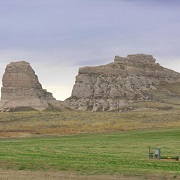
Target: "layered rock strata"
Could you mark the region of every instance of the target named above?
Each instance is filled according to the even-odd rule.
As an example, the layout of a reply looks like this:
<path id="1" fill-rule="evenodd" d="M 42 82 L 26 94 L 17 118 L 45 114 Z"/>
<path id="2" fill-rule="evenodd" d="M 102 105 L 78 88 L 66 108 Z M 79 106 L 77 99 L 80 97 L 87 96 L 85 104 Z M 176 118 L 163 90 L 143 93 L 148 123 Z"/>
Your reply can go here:
<path id="1" fill-rule="evenodd" d="M 51 108 L 55 108 L 59 109 L 61 108 L 59 102 L 54 98 L 53 98 L 52 94 L 43 89 L 42 86 L 39 81 L 37 76 L 32 68 L 28 62 L 22 61 L 18 61 L 20 62 L 12 62 L 6 66 L 5 72 L 3 76 L 2 83 L 3 87 L 1 89 L 1 95 L 0 108 L 1 110 L 6 109 L 13 109 L 23 107 L 29 107 L 38 110 L 43 110 Z"/>
<path id="2" fill-rule="evenodd" d="M 114 61 L 112 63 L 105 65 L 93 67 L 84 67 L 80 68 L 73 88 L 71 97 L 66 100 L 65 103 L 66 106 L 73 109 L 83 110 L 102 111 L 111 111 L 118 110 L 122 107 L 126 105 L 135 101 L 151 101 L 155 99 L 153 92 L 158 91 L 169 93 L 174 93 L 162 86 L 160 86 L 164 83 L 169 84 L 180 84 L 180 74 L 172 70 L 163 67 L 158 64 L 152 55 L 138 54 L 133 55 L 128 55 L 127 57 L 123 57 L 115 56 Z"/>

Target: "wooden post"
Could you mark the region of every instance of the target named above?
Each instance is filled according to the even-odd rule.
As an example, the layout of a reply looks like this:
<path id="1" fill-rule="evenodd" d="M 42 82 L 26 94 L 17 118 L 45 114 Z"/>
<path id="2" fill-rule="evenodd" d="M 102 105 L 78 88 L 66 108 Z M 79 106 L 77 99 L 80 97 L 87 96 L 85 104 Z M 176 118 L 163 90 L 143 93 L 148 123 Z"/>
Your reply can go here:
<path id="1" fill-rule="evenodd" d="M 176 160 L 177 161 L 179 161 L 179 157 L 177 153 Z"/>
<path id="2" fill-rule="evenodd" d="M 160 148 L 157 150 L 159 150 L 158 159 L 160 160 L 161 155 Z"/>
<path id="3" fill-rule="evenodd" d="M 148 158 L 151 159 L 150 152 L 150 146 L 148 149 Z"/>
<path id="4" fill-rule="evenodd" d="M 151 152 L 151 148 L 149 146 L 148 151 L 148 157 L 149 159 L 153 159 L 153 153 Z"/>

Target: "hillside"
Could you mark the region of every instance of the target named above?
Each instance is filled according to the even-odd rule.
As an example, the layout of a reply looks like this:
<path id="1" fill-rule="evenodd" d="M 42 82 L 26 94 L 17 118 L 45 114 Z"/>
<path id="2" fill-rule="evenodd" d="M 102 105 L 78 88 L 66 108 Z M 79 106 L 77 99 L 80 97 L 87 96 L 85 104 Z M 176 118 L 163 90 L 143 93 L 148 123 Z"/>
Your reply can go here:
<path id="1" fill-rule="evenodd" d="M 62 112 L 55 111 L 45 111 L 37 112 L 39 111 L 17 112 L 0 112 L 0 137 L 19 137 L 53 135 L 62 135 L 77 134 L 86 133 L 105 132 L 124 131 L 146 129 L 167 128 L 180 127 L 180 119 L 179 121 L 180 113 L 180 109 L 172 110 L 174 109 L 166 110 L 153 110 L 145 109 L 147 110 L 135 111 L 123 112 L 119 113 L 109 112 L 101 112 L 79 111 L 60 111 Z"/>

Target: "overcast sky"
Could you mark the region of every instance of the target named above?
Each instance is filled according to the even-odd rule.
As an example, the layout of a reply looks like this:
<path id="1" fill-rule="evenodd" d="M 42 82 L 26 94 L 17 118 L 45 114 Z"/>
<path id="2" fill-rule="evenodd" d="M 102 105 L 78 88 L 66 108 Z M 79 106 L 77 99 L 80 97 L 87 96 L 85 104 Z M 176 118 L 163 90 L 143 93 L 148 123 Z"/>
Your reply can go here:
<path id="1" fill-rule="evenodd" d="M 75 77 L 78 73 L 78 68 L 82 66 L 100 65 L 112 62 L 115 55 L 125 56 L 138 53 L 152 54 L 160 65 L 180 72 L 180 0 L 0 0 L 0 78 L 3 75 L 6 65 L 13 61 L 17 61 L 24 60 L 29 62 L 38 76 L 43 88 L 52 93 L 56 99 L 63 100 L 71 95 L 72 88 L 75 81 Z"/>

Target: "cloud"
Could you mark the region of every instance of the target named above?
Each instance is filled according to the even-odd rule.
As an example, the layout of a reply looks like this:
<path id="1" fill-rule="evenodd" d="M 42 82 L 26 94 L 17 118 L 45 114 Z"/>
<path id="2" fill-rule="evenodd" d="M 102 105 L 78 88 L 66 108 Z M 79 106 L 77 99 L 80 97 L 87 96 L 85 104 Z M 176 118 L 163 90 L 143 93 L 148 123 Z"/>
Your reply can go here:
<path id="1" fill-rule="evenodd" d="M 0 3 L 0 37 L 1 41 L 0 48 L 0 73 L 3 74 L 6 65 L 12 61 L 24 60 L 29 61 L 36 72 L 43 86 L 50 87 L 68 87 L 72 89 L 79 66 L 101 65 L 112 62 L 115 55 L 126 56 L 127 54 L 140 53 L 152 54 L 162 65 L 178 70 L 180 55 L 179 46 L 180 48 L 180 38 L 179 34 L 180 30 L 180 1 L 172 0 L 173 1 L 151 0 L 87 0 L 33 0 L 29 1 L 19 0 L 1 0 Z"/>

